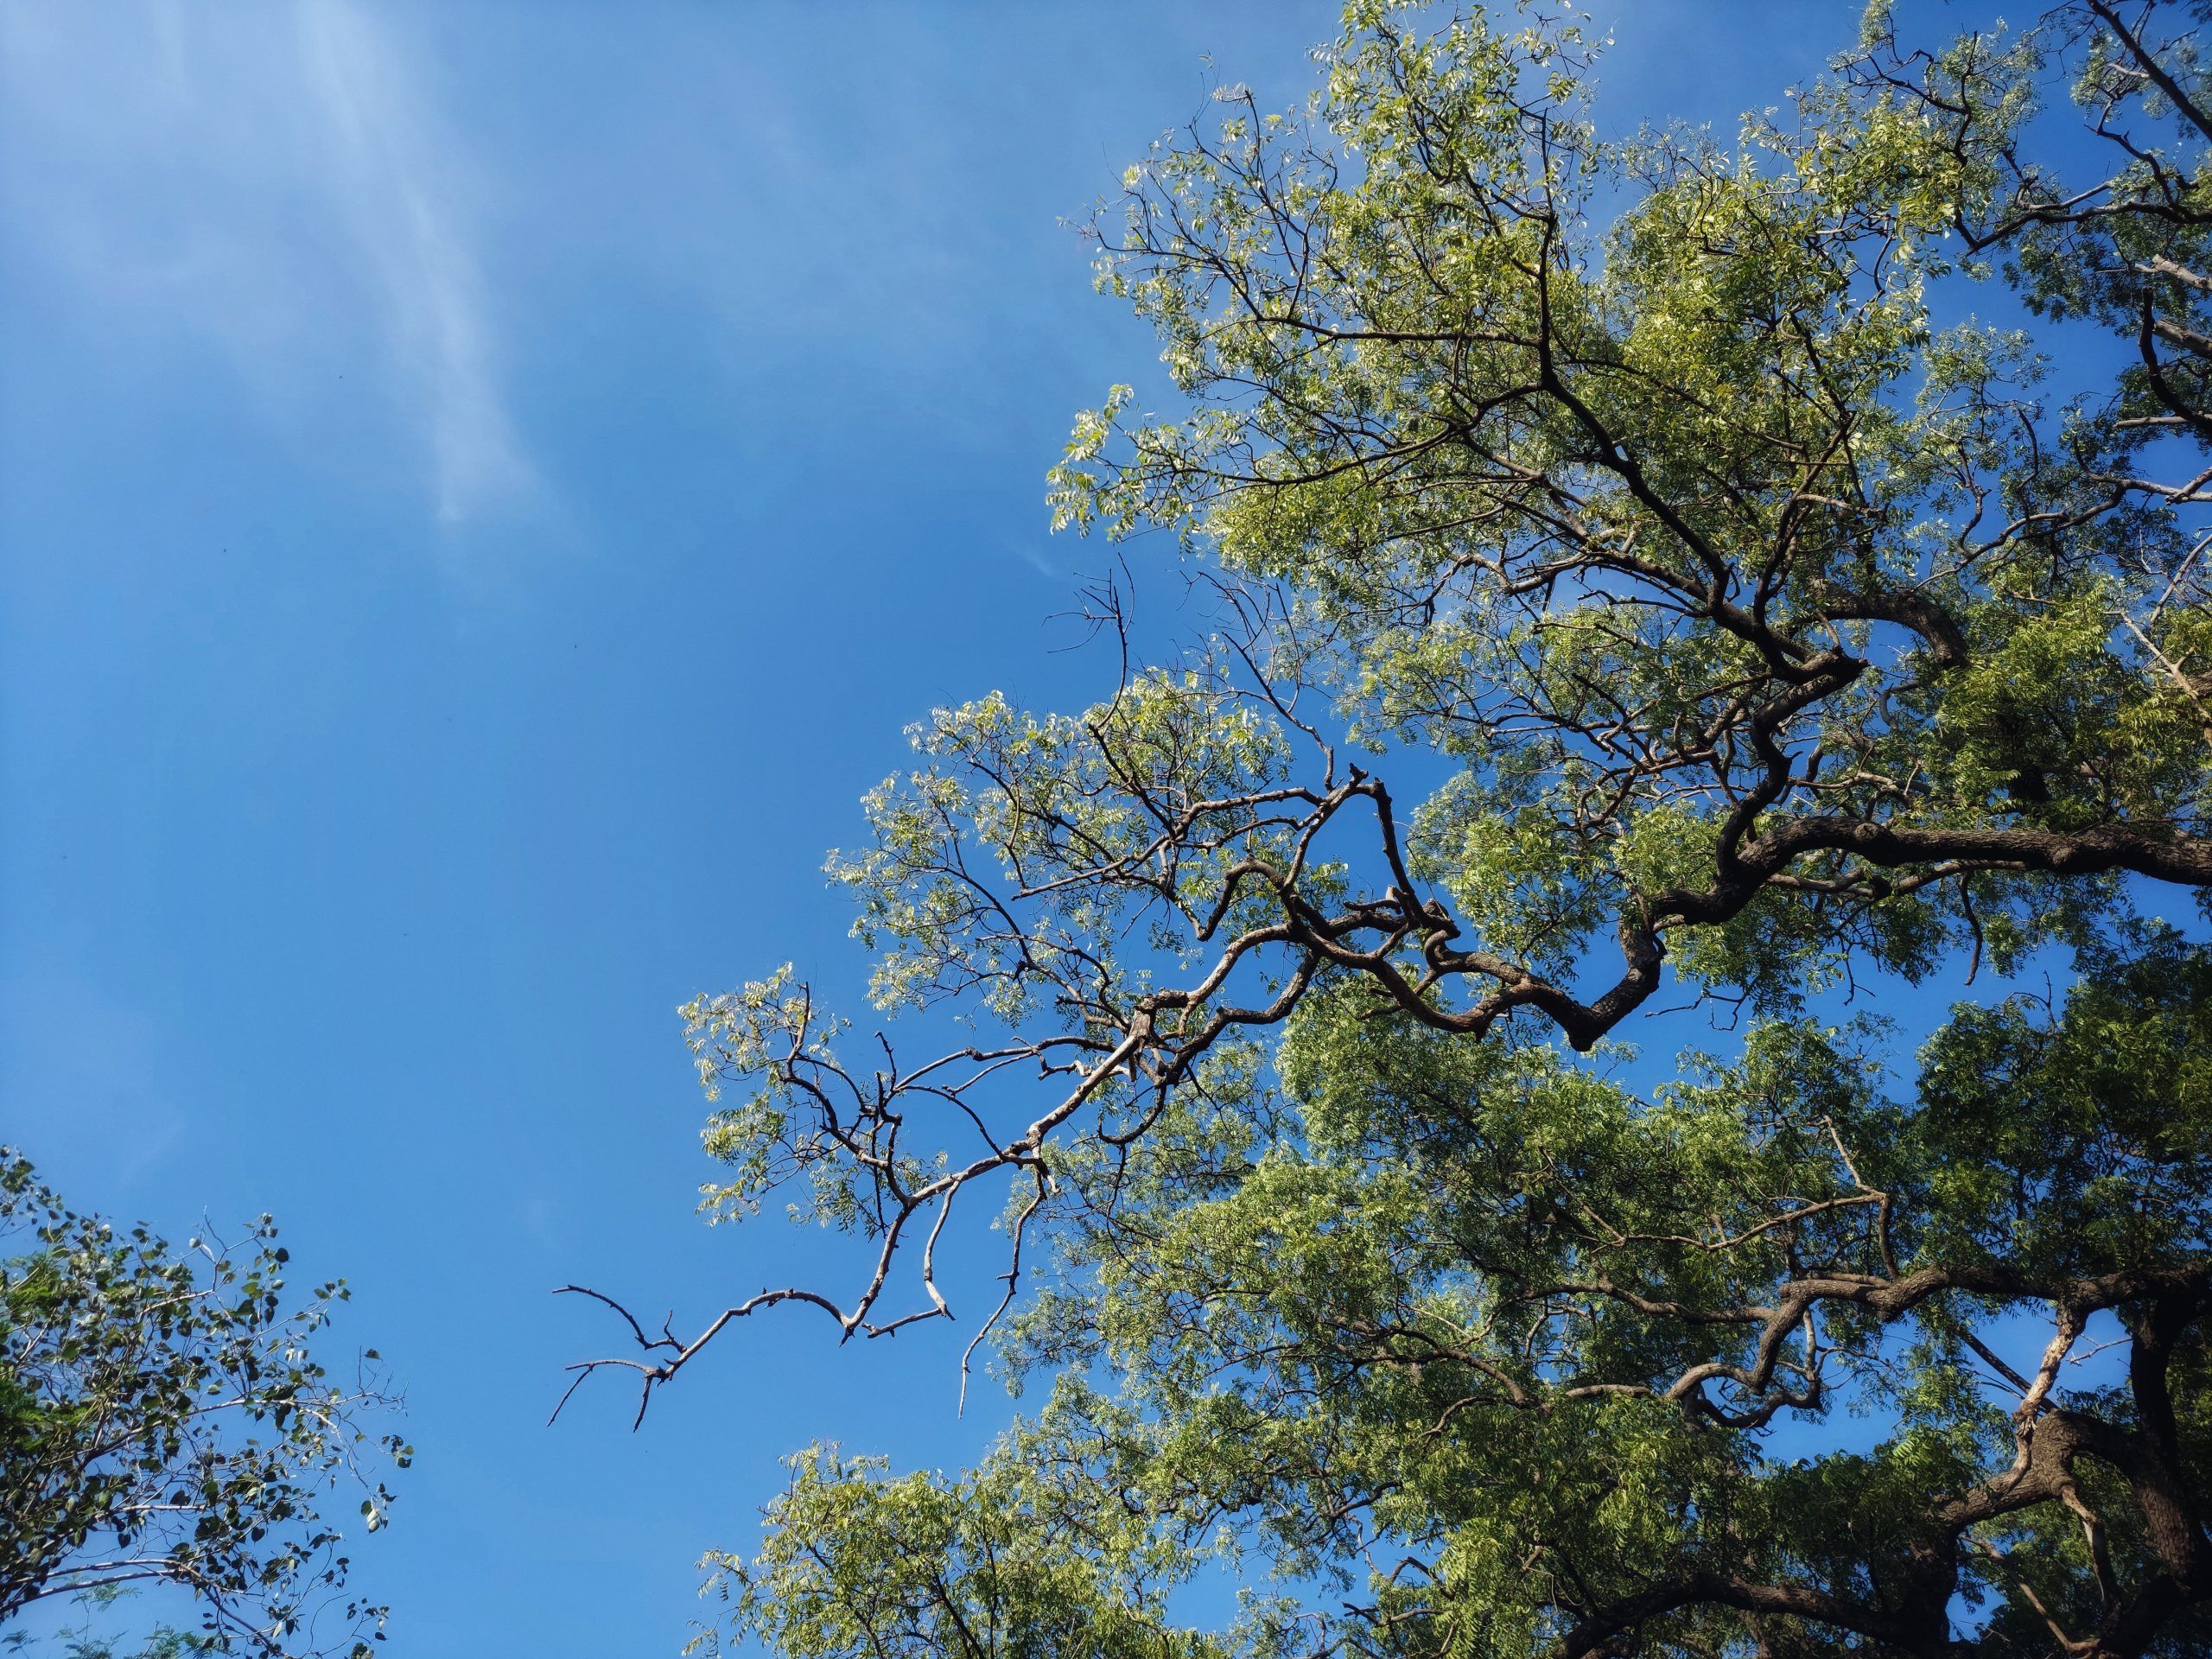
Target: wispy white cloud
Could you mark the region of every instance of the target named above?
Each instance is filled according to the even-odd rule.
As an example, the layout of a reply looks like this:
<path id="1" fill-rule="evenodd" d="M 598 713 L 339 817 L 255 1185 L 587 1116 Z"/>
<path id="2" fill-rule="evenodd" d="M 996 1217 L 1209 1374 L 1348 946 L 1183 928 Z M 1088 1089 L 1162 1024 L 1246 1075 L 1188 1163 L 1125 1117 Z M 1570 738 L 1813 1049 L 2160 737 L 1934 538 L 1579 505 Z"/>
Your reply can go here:
<path id="1" fill-rule="evenodd" d="M 453 524 L 528 502 L 539 483 L 502 394 L 497 338 L 478 245 L 487 191 L 463 138 L 438 104 L 422 56 L 387 14 L 344 0 L 303 0 L 283 10 L 154 1 L 138 8 L 11 7 L 0 20 L 0 144 L 3 144 L 5 235 L 16 255 L 48 261 L 67 277 L 73 303 L 106 310 L 127 335 L 145 328 L 214 345 L 263 402 L 289 422 L 314 417 L 315 386 L 353 365 L 380 382 L 437 517 Z"/>
<path id="2" fill-rule="evenodd" d="M 365 11 L 336 0 L 311 0 L 300 10 L 300 53 L 333 142 L 331 178 L 336 200 L 380 277 L 394 346 L 424 396 L 441 517 L 453 521 L 529 488 L 533 480 L 494 380 L 480 276 L 455 197 L 466 187 L 453 164 L 460 146 L 424 98 L 386 31 Z"/>

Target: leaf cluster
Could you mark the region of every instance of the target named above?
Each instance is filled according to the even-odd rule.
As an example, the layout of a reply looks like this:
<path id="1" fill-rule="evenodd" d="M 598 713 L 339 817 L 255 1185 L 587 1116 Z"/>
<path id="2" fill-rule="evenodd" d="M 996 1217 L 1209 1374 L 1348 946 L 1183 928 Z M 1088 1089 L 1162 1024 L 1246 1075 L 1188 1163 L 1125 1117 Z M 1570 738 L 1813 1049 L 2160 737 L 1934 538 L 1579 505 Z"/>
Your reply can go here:
<path id="1" fill-rule="evenodd" d="M 400 1435 L 372 1433 L 368 1420 L 397 1403 L 374 1377 L 372 1351 L 357 1382 L 341 1384 L 310 1353 L 310 1344 L 348 1294 L 342 1281 L 324 1283 L 296 1305 L 284 1296 L 288 1252 L 264 1216 L 233 1246 L 198 1236 L 180 1251 L 141 1225 L 126 1230 L 69 1208 L 17 1152 L 0 1149 L 0 1620 L 40 1600 L 164 1582 L 191 1592 L 205 1616 L 205 1650 L 278 1656 L 334 1650 L 365 1655 L 381 1633 L 385 1609 L 349 1594 L 342 1533 L 325 1514 L 331 1491 L 356 1487 L 366 1529 L 378 1529 L 391 1500 L 378 1465 L 407 1466 L 413 1453 Z"/>

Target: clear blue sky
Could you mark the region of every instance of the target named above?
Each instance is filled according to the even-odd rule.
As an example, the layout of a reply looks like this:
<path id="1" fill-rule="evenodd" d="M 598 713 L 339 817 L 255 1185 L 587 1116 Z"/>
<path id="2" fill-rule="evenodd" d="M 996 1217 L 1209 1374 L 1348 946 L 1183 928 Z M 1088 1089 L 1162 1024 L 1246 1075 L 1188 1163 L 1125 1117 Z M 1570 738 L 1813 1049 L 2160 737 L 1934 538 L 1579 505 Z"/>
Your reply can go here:
<path id="1" fill-rule="evenodd" d="M 795 957 L 850 1005 L 865 969 L 817 875 L 824 849 L 857 834 L 856 796 L 903 760 L 902 727 L 937 702 L 999 689 L 1039 704 L 1087 701 L 1112 667 L 1046 622 L 1103 551 L 1047 537 L 1041 485 L 1074 410 L 1151 364 L 1150 341 L 1089 286 L 1084 252 L 1066 228 L 1157 133 L 1203 111 L 1206 56 L 1279 107 L 1301 98 L 1329 3 L 500 4 L 102 5 L 26 0 L 0 14 L 0 1137 L 20 1142 L 78 1204 L 171 1230 L 276 1211 L 303 1278 L 344 1273 L 358 1291 L 339 1339 L 381 1347 L 406 1387 L 420 1459 L 386 1535 L 357 1551 L 365 1584 L 394 1603 L 397 1659 L 616 1659 L 671 1654 L 685 1635 L 700 1549 L 749 1543 L 782 1452 L 821 1434 L 916 1465 L 967 1461 L 1008 1410 L 989 1390 L 955 1418 L 958 1331 L 840 1351 L 804 1316 L 739 1332 L 628 1433 L 628 1398 L 611 1384 L 545 1428 L 563 1363 L 601 1350 L 608 1327 L 548 1290 L 577 1278 L 696 1319 L 730 1297 L 807 1274 L 820 1242 L 775 1222 L 709 1233 L 691 1217 L 701 1111 L 673 1008 Z M 1606 69 L 1608 124 L 1675 113 L 1729 125 L 1851 38 L 1855 5 L 1662 0 L 1628 10 Z"/>

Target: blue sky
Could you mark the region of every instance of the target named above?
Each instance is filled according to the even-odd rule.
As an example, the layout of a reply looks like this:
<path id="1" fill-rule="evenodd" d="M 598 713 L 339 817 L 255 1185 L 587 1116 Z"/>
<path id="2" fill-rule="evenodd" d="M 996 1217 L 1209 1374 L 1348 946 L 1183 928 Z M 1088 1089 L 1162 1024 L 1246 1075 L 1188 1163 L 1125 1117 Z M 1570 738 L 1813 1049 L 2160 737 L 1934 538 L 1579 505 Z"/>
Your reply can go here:
<path id="1" fill-rule="evenodd" d="M 1041 483 L 1075 410 L 1152 364 L 1149 340 L 1089 286 L 1084 251 L 1067 227 L 1157 133 L 1203 111 L 1207 56 L 1279 107 L 1301 97 L 1328 3 L 378 4 L 77 6 L 54 0 L 0 15 L 0 1124 L 79 1205 L 186 1230 L 274 1210 L 304 1279 L 344 1273 L 358 1291 L 339 1338 L 383 1350 L 408 1391 L 419 1460 L 387 1534 L 357 1554 L 365 1582 L 396 1605 L 395 1655 L 601 1659 L 672 1653 L 684 1636 L 701 1549 L 749 1543 L 782 1452 L 824 1434 L 913 1465 L 967 1461 L 1008 1409 L 988 1390 L 956 1418 L 959 1331 L 838 1351 L 804 1317 L 742 1331 L 628 1433 L 628 1400 L 610 1386 L 545 1428 L 564 1363 L 601 1350 L 607 1326 L 548 1291 L 575 1278 L 696 1317 L 821 1262 L 821 1240 L 768 1223 L 710 1233 L 693 1217 L 700 1106 L 673 1008 L 795 957 L 850 1005 L 866 969 L 817 872 L 929 706 L 995 689 L 1040 705 L 1087 702 L 1113 666 L 1050 620 L 1104 550 L 1047 537 Z M 1675 113 L 1729 125 L 1850 38 L 1853 6 L 1661 0 L 1622 14 L 1605 73 L 1611 124 Z"/>

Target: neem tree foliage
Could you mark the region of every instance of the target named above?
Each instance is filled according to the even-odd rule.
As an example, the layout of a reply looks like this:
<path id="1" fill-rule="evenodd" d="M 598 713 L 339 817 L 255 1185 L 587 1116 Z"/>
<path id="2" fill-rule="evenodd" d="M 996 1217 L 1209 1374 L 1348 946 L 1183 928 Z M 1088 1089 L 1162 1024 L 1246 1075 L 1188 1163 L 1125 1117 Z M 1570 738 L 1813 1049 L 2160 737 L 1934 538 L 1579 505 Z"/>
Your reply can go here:
<path id="1" fill-rule="evenodd" d="M 2212 86 L 2196 58 L 2206 5 L 2079 0 L 2013 34 L 1878 3 L 1828 76 L 1726 144 L 1700 131 L 1603 137 L 1584 40 L 1556 21 L 1442 17 L 1357 0 L 1304 113 L 1276 117 L 1244 95 L 1134 168 L 1101 230 L 1101 283 L 1158 327 L 1182 412 L 1140 419 L 1126 390 L 1081 419 L 1052 491 L 1064 523 L 1174 532 L 1220 602 L 1215 636 L 1077 715 L 1029 715 L 988 696 L 919 728 L 920 766 L 868 798 L 871 842 L 831 866 L 855 901 L 882 1010 L 957 1010 L 970 1039 L 926 1059 L 858 1039 L 787 972 L 688 1010 L 732 1211 L 776 1193 L 875 1243 L 874 1269 L 848 1292 L 780 1289 L 728 1310 L 696 1340 L 637 1336 L 646 1398 L 737 1317 L 797 1300 L 868 1336 L 954 1312 L 931 1255 L 949 1215 L 1006 1205 L 1007 1280 L 978 1300 L 1013 1376 L 1052 1381 L 1045 1403 L 967 1476 L 904 1475 L 819 1447 L 799 1459 L 757 1557 L 719 1563 L 738 1624 L 789 1655 L 2197 1653 L 2211 1650 L 2212 952 L 2152 920 L 2211 888 L 2212 588 L 2202 555 L 2212 477 Z M 1878 1033 L 1814 1018 L 1847 982 L 1907 982 L 1948 1000 L 2037 954 L 2075 977 L 1955 1013 L 1893 1089 Z M 1644 1092 L 1621 1081 L 1634 1014 L 1689 999 L 1740 1015 L 1725 1055 Z M 1249 1586 L 1229 1628 L 1185 1629 L 1169 1592 L 1213 1568 Z"/>
<path id="2" fill-rule="evenodd" d="M 147 1653 L 240 1653 L 264 1659 L 334 1653 L 365 1659 L 382 1634 L 385 1610 L 349 1593 L 342 1534 L 325 1509 L 353 1504 L 373 1531 L 390 1500 L 378 1465 L 408 1464 L 412 1452 L 397 1434 L 372 1435 L 368 1420 L 397 1403 L 366 1376 L 350 1387 L 332 1379 L 308 1348 L 346 1289 L 335 1281 L 293 1306 L 283 1294 L 287 1255 L 266 1217 L 232 1249 L 198 1238 L 181 1252 L 142 1227 L 127 1231 L 70 1209 L 19 1154 L 0 1147 L 0 1622 L 54 1596 L 99 1602 L 129 1590 L 165 1584 L 191 1593 L 204 1619 L 197 1637 L 164 1629 Z M 80 1640 L 72 1652 L 107 1649 Z"/>

